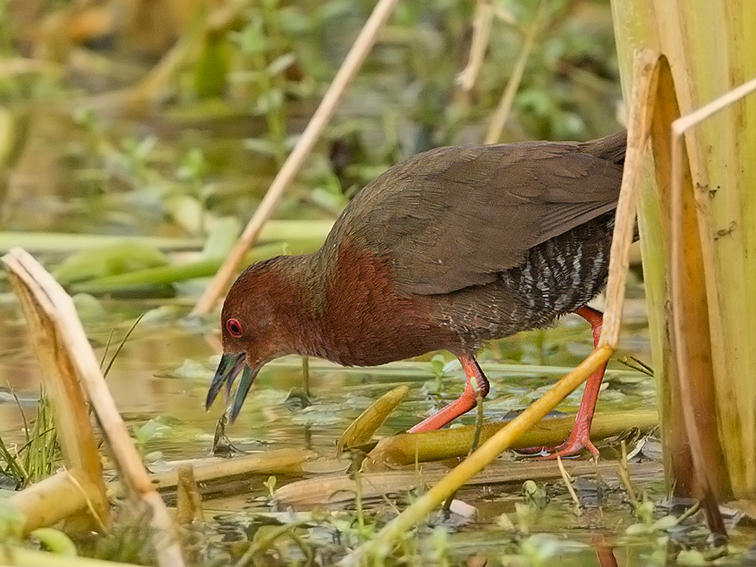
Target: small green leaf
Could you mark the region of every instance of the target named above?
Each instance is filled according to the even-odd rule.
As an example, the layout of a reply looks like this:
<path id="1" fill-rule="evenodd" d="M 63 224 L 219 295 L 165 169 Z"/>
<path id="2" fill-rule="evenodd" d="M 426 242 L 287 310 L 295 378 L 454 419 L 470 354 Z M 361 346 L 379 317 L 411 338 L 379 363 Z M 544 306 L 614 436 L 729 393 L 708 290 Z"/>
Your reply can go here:
<path id="1" fill-rule="evenodd" d="M 294 64 L 296 60 L 296 56 L 292 53 L 286 53 L 274 59 L 268 66 L 267 69 L 267 73 L 272 77 L 277 75 L 281 73 Z"/>
<path id="2" fill-rule="evenodd" d="M 433 356 L 430 362 L 432 372 L 438 377 L 443 377 L 444 375 L 445 360 L 443 355 L 438 354 Z"/>
<path id="3" fill-rule="evenodd" d="M 208 224 L 209 232 L 202 253 L 205 258 L 224 258 L 233 247 L 237 239 L 241 229 L 238 219 L 234 217 L 222 217 L 215 218 Z"/>
<path id="4" fill-rule="evenodd" d="M 175 175 L 181 180 L 186 180 L 190 181 L 200 179 L 207 173 L 207 164 L 202 150 L 198 148 L 191 148 L 182 158 Z"/>
<path id="5" fill-rule="evenodd" d="M 173 428 L 155 419 L 150 419 L 136 430 L 134 434 L 137 444 L 144 445 L 148 442 L 165 436 Z"/>
<path id="6" fill-rule="evenodd" d="M 645 535 L 653 532 L 653 528 L 649 524 L 643 523 L 636 523 L 627 527 L 625 531 L 626 535 Z"/>
<path id="7" fill-rule="evenodd" d="M 269 496 L 272 498 L 274 494 L 277 483 L 277 478 L 274 476 L 269 476 L 267 480 L 263 482 L 263 486 L 267 489 Z"/>
<path id="8" fill-rule="evenodd" d="M 691 549 L 689 550 L 682 550 L 677 556 L 676 561 L 678 565 L 687 566 L 701 566 L 709 564 L 702 553 L 696 550 Z"/>
<path id="9" fill-rule="evenodd" d="M 240 32 L 231 32 L 229 36 L 232 42 L 236 44 L 245 55 L 257 55 L 262 53 L 266 50 L 267 42 L 263 29 L 263 21 L 261 17 L 255 16 Z"/>
<path id="10" fill-rule="evenodd" d="M 527 504 L 536 509 L 543 509 L 548 503 L 548 497 L 545 490 L 537 485 L 533 480 L 528 480 L 523 483 L 523 491 Z"/>
<path id="11" fill-rule="evenodd" d="M 30 535 L 38 540 L 44 549 L 57 555 L 73 557 L 78 555 L 76 547 L 72 540 L 66 534 L 59 530 L 52 528 L 39 528 L 32 531 Z"/>
<path id="12" fill-rule="evenodd" d="M 675 516 L 667 515 L 654 522 L 653 527 L 655 530 L 659 530 L 664 531 L 674 527 L 678 524 L 678 520 Z"/>

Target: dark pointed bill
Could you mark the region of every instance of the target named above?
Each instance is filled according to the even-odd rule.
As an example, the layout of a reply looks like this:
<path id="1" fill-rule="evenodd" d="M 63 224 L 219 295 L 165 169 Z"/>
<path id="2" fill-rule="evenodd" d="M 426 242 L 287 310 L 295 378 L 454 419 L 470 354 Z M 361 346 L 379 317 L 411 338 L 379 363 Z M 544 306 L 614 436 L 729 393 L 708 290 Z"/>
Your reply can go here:
<path id="1" fill-rule="evenodd" d="M 234 354 L 226 353 L 222 355 L 214 377 L 209 388 L 206 400 L 206 409 L 210 408 L 222 388 L 226 386 L 227 398 L 232 384 L 244 365 L 245 353 Z"/>
<path id="2" fill-rule="evenodd" d="M 259 370 L 259 366 L 254 369 L 245 364 L 242 377 L 237 388 L 233 403 L 231 408 L 230 421 L 233 423 L 238 415 L 251 386 Z"/>
<path id="3" fill-rule="evenodd" d="M 245 363 L 245 353 L 232 354 L 228 353 L 222 355 L 218 368 L 209 388 L 206 400 L 206 409 L 210 408 L 221 389 L 225 389 L 225 399 L 228 401 L 233 383 L 241 371 L 242 376 L 236 392 L 231 410 L 230 421 L 234 421 L 238 415 L 244 400 L 259 370 L 259 366 L 253 369 Z"/>

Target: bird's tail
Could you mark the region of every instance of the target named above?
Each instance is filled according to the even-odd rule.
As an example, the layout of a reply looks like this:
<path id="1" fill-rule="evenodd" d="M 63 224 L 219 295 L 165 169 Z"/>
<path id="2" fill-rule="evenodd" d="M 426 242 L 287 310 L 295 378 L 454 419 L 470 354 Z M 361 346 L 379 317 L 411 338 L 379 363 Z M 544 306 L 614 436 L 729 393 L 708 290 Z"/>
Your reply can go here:
<path id="1" fill-rule="evenodd" d="M 584 143 L 584 148 L 587 153 L 620 165 L 624 164 L 626 148 L 627 132 L 624 130 L 595 140 L 589 141 Z"/>

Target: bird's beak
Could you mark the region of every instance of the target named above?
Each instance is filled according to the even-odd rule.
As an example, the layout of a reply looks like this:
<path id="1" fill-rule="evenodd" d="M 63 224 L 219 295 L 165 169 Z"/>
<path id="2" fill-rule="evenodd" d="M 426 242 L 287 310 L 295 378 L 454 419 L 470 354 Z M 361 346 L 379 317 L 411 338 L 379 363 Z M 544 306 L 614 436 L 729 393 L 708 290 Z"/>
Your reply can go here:
<path id="1" fill-rule="evenodd" d="M 242 352 L 237 354 L 226 353 L 222 355 L 219 365 L 208 391 L 206 402 L 206 409 L 210 408 L 221 389 L 225 384 L 226 400 L 228 400 L 232 385 L 239 373 L 243 368 L 242 377 L 237 389 L 231 409 L 230 422 L 234 421 L 238 415 L 244 400 L 261 366 L 251 368 L 245 361 L 246 354 Z"/>

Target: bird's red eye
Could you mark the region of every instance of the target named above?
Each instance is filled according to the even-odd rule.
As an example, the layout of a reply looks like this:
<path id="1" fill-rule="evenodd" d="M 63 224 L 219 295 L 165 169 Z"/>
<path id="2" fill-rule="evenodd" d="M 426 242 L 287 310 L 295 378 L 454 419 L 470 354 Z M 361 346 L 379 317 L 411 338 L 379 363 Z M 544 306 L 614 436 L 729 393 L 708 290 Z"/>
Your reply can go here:
<path id="1" fill-rule="evenodd" d="M 242 327 L 239 321 L 234 318 L 229 318 L 226 323 L 226 328 L 229 334 L 234 337 L 241 337 L 243 333 Z"/>

